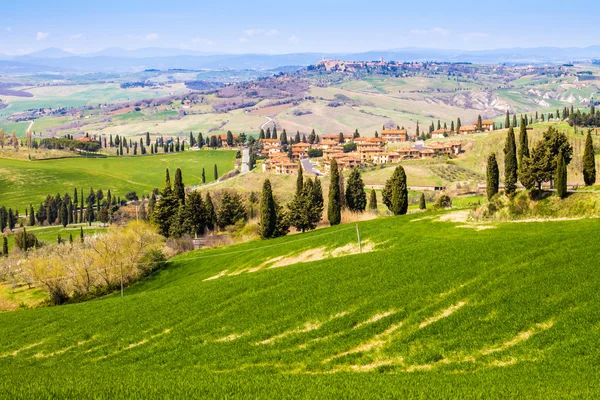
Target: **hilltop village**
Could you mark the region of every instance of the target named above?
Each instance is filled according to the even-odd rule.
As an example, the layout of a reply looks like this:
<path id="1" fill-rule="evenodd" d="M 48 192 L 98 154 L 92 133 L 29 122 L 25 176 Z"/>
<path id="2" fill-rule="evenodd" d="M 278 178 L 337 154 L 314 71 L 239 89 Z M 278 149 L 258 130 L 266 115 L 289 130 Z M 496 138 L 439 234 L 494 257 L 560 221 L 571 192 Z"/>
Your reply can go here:
<path id="1" fill-rule="evenodd" d="M 343 170 L 348 170 L 367 165 L 393 164 L 403 160 L 428 159 L 440 156 L 456 156 L 463 151 L 461 141 L 447 141 L 431 143 L 427 145 L 416 136 L 409 136 L 408 130 L 397 127 L 397 129 L 383 129 L 380 134 L 376 132 L 375 137 L 360 137 L 357 131 L 353 134 L 329 134 L 321 137 L 311 134 L 308 140 L 304 137 L 301 141 L 298 134 L 297 142 L 288 143 L 286 134 L 279 138 L 264 137 L 264 131 L 259 139 L 260 149 L 258 155 L 266 158 L 262 165 L 263 172 L 269 172 L 286 175 L 296 174 L 301 165 L 305 172 L 320 174 L 327 174 L 330 170 L 331 161 L 335 160 L 339 168 Z M 443 128 L 431 131 L 431 138 L 436 139 L 491 131 L 495 129 L 494 121 L 475 121 L 472 125 L 460 126 L 458 130 Z M 308 161 L 309 158 L 317 160 L 315 164 Z"/>

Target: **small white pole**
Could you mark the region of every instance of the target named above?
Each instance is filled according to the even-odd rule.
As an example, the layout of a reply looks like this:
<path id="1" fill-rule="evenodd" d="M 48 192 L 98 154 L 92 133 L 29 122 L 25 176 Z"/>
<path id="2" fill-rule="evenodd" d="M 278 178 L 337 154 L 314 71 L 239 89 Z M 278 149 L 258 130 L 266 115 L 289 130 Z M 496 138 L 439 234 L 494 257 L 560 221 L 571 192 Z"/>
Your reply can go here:
<path id="1" fill-rule="evenodd" d="M 361 242 L 360 233 L 359 229 L 358 224 L 356 224 L 357 240 L 358 238 L 359 253 L 362 253 L 362 247 Z"/>

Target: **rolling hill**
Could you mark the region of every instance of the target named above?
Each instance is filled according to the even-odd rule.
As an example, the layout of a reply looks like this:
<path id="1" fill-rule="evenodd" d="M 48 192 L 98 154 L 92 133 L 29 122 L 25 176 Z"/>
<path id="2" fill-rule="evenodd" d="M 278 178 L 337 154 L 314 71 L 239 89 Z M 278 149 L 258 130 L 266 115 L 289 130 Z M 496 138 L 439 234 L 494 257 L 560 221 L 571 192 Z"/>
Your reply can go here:
<path id="1" fill-rule="evenodd" d="M 63 193 L 72 193 L 75 188 L 89 191 L 89 187 L 106 190 L 110 189 L 113 195 L 123 197 L 128 191 L 137 191 L 138 195 L 148 194 L 156 187 L 163 187 L 166 168 L 173 174 L 175 169 L 181 168 L 186 185 L 197 185 L 201 183 L 202 168 L 205 169 L 207 182 L 213 181 L 213 168 L 216 163 L 220 175 L 233 170 L 235 163 L 236 151 L 215 151 L 207 150 L 178 153 L 126 157 L 86 158 L 79 157 L 51 160 L 32 161 L 9 159 L 0 159 L 0 187 L 0 204 L 22 211 L 32 203 L 35 207 L 50 194 Z"/>
<path id="2" fill-rule="evenodd" d="M 0 394 L 15 398 L 236 397 L 267 398 L 391 398 L 414 397 L 439 398 L 539 398 L 592 397 L 598 393 L 597 368 L 600 353 L 597 346 L 600 281 L 594 263 L 600 226 L 596 219 L 566 221 L 475 225 L 453 221 L 454 214 L 421 214 L 386 218 L 359 223 L 364 254 L 358 254 L 355 227 L 346 225 L 268 241 L 256 241 L 224 248 L 193 252 L 173 259 L 169 266 L 141 283 L 126 289 L 123 299 L 115 294 L 92 302 L 0 314 Z"/>

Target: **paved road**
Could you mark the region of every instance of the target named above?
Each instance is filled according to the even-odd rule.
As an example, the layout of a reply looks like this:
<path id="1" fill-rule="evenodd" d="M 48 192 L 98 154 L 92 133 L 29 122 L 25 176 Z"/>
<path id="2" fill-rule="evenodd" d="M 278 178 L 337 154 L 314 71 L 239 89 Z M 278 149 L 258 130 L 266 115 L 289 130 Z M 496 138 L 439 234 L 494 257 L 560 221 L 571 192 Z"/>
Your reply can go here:
<path id="1" fill-rule="evenodd" d="M 241 172 L 244 173 L 248 172 L 250 171 L 249 166 L 249 150 L 248 148 L 244 148 L 243 150 L 242 157 L 242 165 Z"/>
<path id="2" fill-rule="evenodd" d="M 301 159 L 301 164 L 304 172 L 310 174 L 314 175 L 318 175 L 318 174 L 314 169 L 314 167 L 309 158 L 303 158 L 305 159 Z"/>
<path id="3" fill-rule="evenodd" d="M 30 123 L 29 127 L 27 128 L 27 132 L 30 132 L 32 127 L 34 123 L 34 121 L 33 119 Z"/>
<path id="4" fill-rule="evenodd" d="M 272 118 L 271 118 L 267 116 L 262 116 L 262 117 L 267 119 L 268 121 L 263 124 L 262 123 L 261 129 L 265 129 L 265 126 L 272 122 Z"/>

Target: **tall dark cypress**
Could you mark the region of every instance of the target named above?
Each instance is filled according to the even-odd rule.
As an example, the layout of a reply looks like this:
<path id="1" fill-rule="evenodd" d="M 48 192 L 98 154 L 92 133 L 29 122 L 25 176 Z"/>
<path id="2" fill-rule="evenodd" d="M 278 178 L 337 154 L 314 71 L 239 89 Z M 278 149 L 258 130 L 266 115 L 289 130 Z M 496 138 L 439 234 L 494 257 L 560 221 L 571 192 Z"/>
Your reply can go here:
<path id="1" fill-rule="evenodd" d="M 593 185 L 596 181 L 595 155 L 594 150 L 591 133 L 591 130 L 589 130 L 586 139 L 584 152 L 583 159 L 583 176 L 585 185 L 589 186 Z"/>
<path id="2" fill-rule="evenodd" d="M 213 170 L 214 176 L 214 180 L 217 181 L 218 181 L 219 175 L 218 177 L 218 173 L 217 164 L 214 164 L 214 172 Z"/>
<path id="3" fill-rule="evenodd" d="M 302 192 L 304 185 L 303 179 L 303 175 L 302 166 L 300 165 L 298 169 L 298 173 L 296 185 L 296 196 L 299 196 Z"/>
<path id="4" fill-rule="evenodd" d="M 350 211 L 355 212 L 363 212 L 367 205 L 367 199 L 363 180 L 362 180 L 360 172 L 358 168 L 354 168 L 348 179 L 348 183 L 345 194 L 346 206 Z"/>
<path id="5" fill-rule="evenodd" d="M 272 188 L 269 180 L 267 178 L 263 184 L 260 206 L 260 228 L 259 228 L 261 239 L 267 239 L 272 238 L 276 229 L 277 223 L 277 216 L 275 203 L 272 192 Z"/>
<path id="6" fill-rule="evenodd" d="M 368 205 L 368 209 L 371 210 L 377 210 L 377 199 L 376 192 L 373 188 L 372 190 L 371 188 L 369 201 Z"/>
<path id="7" fill-rule="evenodd" d="M 510 126 L 510 115 L 508 110 L 506 110 L 506 115 L 504 124 L 504 128 L 509 128 Z"/>
<path id="8" fill-rule="evenodd" d="M 489 155 L 487 162 L 487 170 L 486 168 L 487 176 L 487 184 L 486 188 L 488 201 L 489 200 L 498 193 L 499 187 L 499 170 L 497 162 L 495 152 Z"/>
<path id="9" fill-rule="evenodd" d="M 519 138 L 518 161 L 519 167 L 521 166 L 523 158 L 530 156 L 528 140 L 527 128 L 525 124 L 521 124 L 520 129 Z"/>
<path id="10" fill-rule="evenodd" d="M 563 200 L 567 195 L 567 166 L 562 150 L 560 150 L 557 159 L 557 164 L 555 178 L 554 176 L 555 182 L 555 186 L 558 196 Z"/>
<path id="11" fill-rule="evenodd" d="M 401 166 L 397 166 L 391 177 L 387 180 L 382 194 L 383 202 L 394 215 L 403 215 L 407 213 L 408 207 L 408 192 L 406 174 L 404 168 Z"/>
<path id="12" fill-rule="evenodd" d="M 180 168 L 177 168 L 175 176 L 174 188 L 173 189 L 174 194 L 179 201 L 183 203 L 185 202 L 185 188 L 184 184 L 182 180 L 182 172 Z"/>
<path id="13" fill-rule="evenodd" d="M 340 202 L 341 196 L 340 191 L 339 176 L 339 172 L 337 163 L 335 159 L 331 161 L 330 170 L 330 179 L 329 198 L 328 211 L 327 216 L 331 226 L 340 224 L 341 220 L 341 206 Z"/>
<path id="14" fill-rule="evenodd" d="M 512 195 L 516 191 L 516 187 L 518 176 L 518 170 L 516 148 L 514 129 L 513 127 L 509 127 L 504 149 L 504 154 L 505 190 L 506 195 Z"/>
<path id="15" fill-rule="evenodd" d="M 30 203 L 29 214 L 29 224 L 30 226 L 34 226 L 35 224 L 35 218 L 33 206 Z"/>

